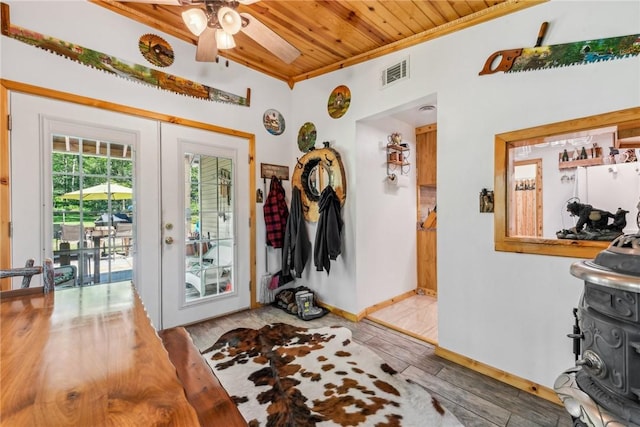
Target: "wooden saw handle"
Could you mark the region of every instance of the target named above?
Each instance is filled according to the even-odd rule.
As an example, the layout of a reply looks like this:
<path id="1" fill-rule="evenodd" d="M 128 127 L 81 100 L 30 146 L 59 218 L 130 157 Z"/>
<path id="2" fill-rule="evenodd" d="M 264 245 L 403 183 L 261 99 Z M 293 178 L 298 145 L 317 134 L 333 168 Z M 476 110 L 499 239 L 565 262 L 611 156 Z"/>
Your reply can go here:
<path id="1" fill-rule="evenodd" d="M 544 21 L 541 25 L 538 35 L 536 43 L 534 47 L 540 47 L 545 36 L 548 28 L 548 22 Z"/>
<path id="2" fill-rule="evenodd" d="M 492 74 L 501 71 L 505 72 L 511 69 L 516 58 L 522 54 L 523 49 L 514 49 L 512 50 L 508 50 L 498 51 L 492 54 L 487 60 L 483 68 L 479 73 L 479 75 Z M 498 61 L 498 57 L 500 62 L 494 67 L 494 63 Z"/>

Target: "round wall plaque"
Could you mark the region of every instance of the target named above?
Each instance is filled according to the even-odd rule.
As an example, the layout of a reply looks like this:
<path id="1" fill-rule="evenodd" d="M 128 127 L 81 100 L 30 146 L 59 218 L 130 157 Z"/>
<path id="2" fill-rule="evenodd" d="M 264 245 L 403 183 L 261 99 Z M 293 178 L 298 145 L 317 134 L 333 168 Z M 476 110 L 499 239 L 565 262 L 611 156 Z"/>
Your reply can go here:
<path id="1" fill-rule="evenodd" d="M 275 135 L 280 135 L 284 132 L 285 128 L 285 120 L 281 113 L 274 109 L 267 109 L 263 115 L 263 124 L 265 128 L 270 134 Z"/>
<path id="2" fill-rule="evenodd" d="M 342 85 L 335 88 L 331 93 L 329 97 L 327 106 L 329 115 L 333 118 L 339 118 L 343 116 L 347 111 L 350 105 L 351 98 L 350 89 L 346 86 Z"/>
<path id="3" fill-rule="evenodd" d="M 298 145 L 299 149 L 303 152 L 308 152 L 315 144 L 317 133 L 316 129 L 314 124 L 310 122 L 306 122 L 300 129 L 298 135 Z"/>
<path id="4" fill-rule="evenodd" d="M 174 60 L 174 52 L 170 44 L 161 37 L 153 34 L 145 34 L 139 38 L 139 50 L 145 59 L 155 66 L 164 67 L 171 65 Z"/>

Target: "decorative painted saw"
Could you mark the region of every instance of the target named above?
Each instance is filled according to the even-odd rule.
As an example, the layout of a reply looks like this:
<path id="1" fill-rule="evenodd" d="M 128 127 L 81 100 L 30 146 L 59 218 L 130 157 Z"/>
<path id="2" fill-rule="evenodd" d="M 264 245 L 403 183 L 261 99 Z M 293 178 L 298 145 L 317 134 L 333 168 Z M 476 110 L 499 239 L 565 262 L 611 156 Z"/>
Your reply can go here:
<path id="1" fill-rule="evenodd" d="M 507 72 L 514 72 L 553 68 L 626 58 L 640 54 L 640 34 L 622 36 L 545 46 L 541 46 L 541 42 L 544 36 L 548 24 L 544 22 L 541 27 L 536 45 L 531 48 L 524 48 L 498 51 L 490 55 L 479 75 L 492 74 L 500 71 Z"/>

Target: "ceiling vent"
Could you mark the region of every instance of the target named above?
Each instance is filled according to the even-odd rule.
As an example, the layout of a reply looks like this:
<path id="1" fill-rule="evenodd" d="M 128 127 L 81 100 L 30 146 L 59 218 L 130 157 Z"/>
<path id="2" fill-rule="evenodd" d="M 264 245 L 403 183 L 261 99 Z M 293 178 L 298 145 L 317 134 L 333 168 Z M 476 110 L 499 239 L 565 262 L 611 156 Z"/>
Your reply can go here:
<path id="1" fill-rule="evenodd" d="M 395 83 L 409 78 L 409 56 L 399 62 L 388 67 L 382 72 L 382 88 L 387 87 Z"/>

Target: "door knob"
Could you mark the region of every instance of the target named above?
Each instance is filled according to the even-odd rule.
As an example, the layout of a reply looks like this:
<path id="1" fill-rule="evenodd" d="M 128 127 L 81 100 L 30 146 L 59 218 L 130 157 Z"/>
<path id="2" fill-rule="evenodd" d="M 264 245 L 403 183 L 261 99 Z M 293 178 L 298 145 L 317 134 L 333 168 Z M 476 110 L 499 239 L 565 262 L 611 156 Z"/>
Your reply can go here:
<path id="1" fill-rule="evenodd" d="M 168 244 L 172 244 L 174 240 L 172 239 L 174 238 L 170 237 L 171 236 L 165 238 L 165 243 Z"/>
<path id="2" fill-rule="evenodd" d="M 165 226 L 166 229 L 168 230 L 172 230 L 173 228 L 173 224 L 171 223 L 167 223 Z"/>

